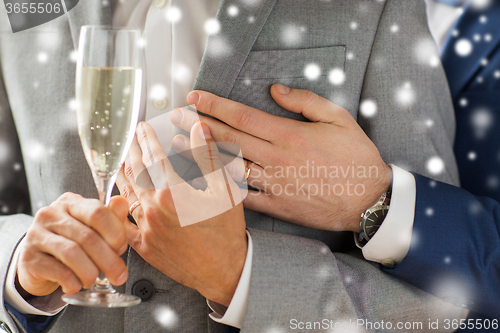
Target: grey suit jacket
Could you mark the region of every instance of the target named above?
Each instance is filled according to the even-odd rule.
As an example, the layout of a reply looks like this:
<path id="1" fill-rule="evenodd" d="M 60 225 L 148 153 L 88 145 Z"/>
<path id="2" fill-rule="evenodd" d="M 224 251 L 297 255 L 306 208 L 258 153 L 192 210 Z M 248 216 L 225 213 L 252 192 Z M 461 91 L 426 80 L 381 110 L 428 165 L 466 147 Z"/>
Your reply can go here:
<path id="1" fill-rule="evenodd" d="M 386 162 L 402 165 L 421 174 L 430 175 L 425 166 L 429 157 L 440 156 L 447 167 L 436 179 L 455 184 L 459 181 L 452 151 L 454 130 L 453 109 L 442 68 L 420 64 L 415 49 L 421 40 L 430 40 L 423 1 L 412 0 L 362 1 L 344 0 L 318 1 L 264 0 L 222 0 L 218 14 L 222 29 L 219 35 L 210 37 L 194 88 L 206 90 L 283 117 L 304 119 L 279 107 L 270 97 L 269 87 L 277 82 L 311 90 L 343 106 L 356 118 L 379 149 Z M 377 266 L 344 254 L 335 253 L 353 247 L 352 234 L 327 232 L 300 227 L 256 212 L 246 211 L 246 220 L 254 241 L 254 252 L 249 301 L 242 332 L 293 332 L 291 322 L 319 322 L 324 319 L 342 321 L 360 318 L 373 322 L 390 321 L 395 325 L 381 331 L 397 331 L 396 322 L 419 321 L 426 327 L 429 318 L 462 318 L 467 313 L 380 271 Z M 94 198 L 96 191 L 78 139 L 75 112 L 68 106 L 74 95 L 74 65 L 69 56 L 76 44 L 80 26 L 84 24 L 104 24 L 110 22 L 110 9 L 97 0 L 83 0 L 67 15 L 28 31 L 11 34 L 4 8 L 0 5 L 0 58 L 3 84 L 1 109 L 12 112 L 22 150 L 33 211 L 49 204 L 64 192 L 70 191 Z M 134 250 L 129 250 L 126 259 L 130 274 L 124 290 L 131 293 L 131 286 L 140 279 L 148 279 L 158 290 L 167 290 L 138 306 L 125 309 L 104 310 L 69 306 L 54 322 L 49 332 L 224 332 L 224 327 L 208 319 L 209 308 L 200 294 L 173 281 L 148 264 Z M 33 219 L 25 214 L 0 217 L 0 281 L 3 286 L 12 253 Z M 358 117 L 359 103 L 367 98 L 376 101 L 378 114 L 371 118 Z M 340 86 L 329 84 L 328 69 L 341 68 L 346 72 L 346 82 Z M 310 81 L 304 75 L 304 66 L 314 62 L 325 70 L 318 80 Z M 415 95 L 412 103 L 402 104 L 396 93 L 409 82 Z M 9 313 L 2 307 L 0 319 L 14 331 L 20 330 Z M 171 325 L 163 326 L 158 318 L 165 309 L 173 310 Z M 237 18 L 227 17 L 227 6 L 235 3 L 241 8 Z M 48 61 L 37 61 L 40 52 L 45 52 Z M 399 25 L 398 33 L 390 32 L 393 25 Z M 350 22 L 357 22 L 357 29 L 350 29 Z M 310 332 L 327 330 L 317 327 Z M 425 127 L 430 119 L 433 127 Z"/>

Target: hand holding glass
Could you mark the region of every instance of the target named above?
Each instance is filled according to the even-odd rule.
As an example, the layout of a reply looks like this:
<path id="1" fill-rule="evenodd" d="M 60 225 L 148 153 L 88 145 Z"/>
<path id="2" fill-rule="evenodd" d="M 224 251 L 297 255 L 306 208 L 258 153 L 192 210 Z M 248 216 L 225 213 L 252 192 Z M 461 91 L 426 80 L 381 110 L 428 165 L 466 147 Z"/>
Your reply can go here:
<path id="1" fill-rule="evenodd" d="M 103 26 L 82 26 L 80 34 L 76 75 L 76 93 L 78 126 L 79 134 L 86 159 L 91 169 L 101 202 L 107 206 L 110 200 L 112 190 L 118 173 L 126 157 L 134 136 L 139 113 L 142 85 L 142 77 L 140 44 L 140 35 L 138 30 L 117 30 Z M 90 290 L 63 296 L 63 300 L 73 305 L 107 307 L 125 307 L 139 304 L 141 300 L 136 296 L 117 293 L 101 272 Z"/>

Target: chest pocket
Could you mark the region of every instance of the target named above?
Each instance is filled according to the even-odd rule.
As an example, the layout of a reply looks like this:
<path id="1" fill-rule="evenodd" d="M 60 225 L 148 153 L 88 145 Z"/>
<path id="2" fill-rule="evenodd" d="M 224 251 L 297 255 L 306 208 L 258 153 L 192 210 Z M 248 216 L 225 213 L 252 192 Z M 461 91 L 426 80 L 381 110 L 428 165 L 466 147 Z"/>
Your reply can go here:
<path id="1" fill-rule="evenodd" d="M 346 48 L 343 44 L 339 46 L 285 50 L 251 51 L 234 85 L 228 98 L 275 115 L 300 120 L 306 120 L 302 115 L 287 111 L 279 106 L 271 97 L 270 89 L 273 84 L 280 83 L 293 88 L 310 90 L 323 97 L 330 98 L 336 87 L 329 82 L 328 75 L 333 68 L 345 69 L 345 58 Z M 306 68 L 312 71 L 308 74 L 314 74 L 314 68 L 319 68 L 320 74 L 316 77 L 306 77 Z"/>

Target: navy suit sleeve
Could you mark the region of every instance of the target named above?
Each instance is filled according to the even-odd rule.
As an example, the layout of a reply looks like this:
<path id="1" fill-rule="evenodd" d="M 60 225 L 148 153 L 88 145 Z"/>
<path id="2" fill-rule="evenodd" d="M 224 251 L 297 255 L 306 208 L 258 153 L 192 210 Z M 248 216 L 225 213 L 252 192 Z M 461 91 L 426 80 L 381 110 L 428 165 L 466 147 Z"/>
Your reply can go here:
<path id="1" fill-rule="evenodd" d="M 382 267 L 384 271 L 400 278 L 434 295 L 458 305 L 467 306 L 470 310 L 491 318 L 500 318 L 500 204 L 493 199 L 477 197 L 462 189 L 415 175 L 416 183 L 416 203 L 414 225 L 410 250 L 404 260 L 395 267 Z"/>
<path id="2" fill-rule="evenodd" d="M 17 320 L 23 327 L 28 333 L 37 333 L 44 332 L 50 325 L 54 319 L 54 317 L 41 316 L 29 315 L 24 315 L 20 313 L 15 309 L 11 306 L 5 302 L 5 307 L 15 316 Z"/>

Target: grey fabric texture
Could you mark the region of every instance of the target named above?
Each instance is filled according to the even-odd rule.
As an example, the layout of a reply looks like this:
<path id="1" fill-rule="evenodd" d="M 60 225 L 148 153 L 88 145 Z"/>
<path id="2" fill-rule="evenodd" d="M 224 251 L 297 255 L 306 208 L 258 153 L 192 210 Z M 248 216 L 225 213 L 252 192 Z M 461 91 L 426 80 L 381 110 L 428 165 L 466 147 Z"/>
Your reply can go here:
<path id="1" fill-rule="evenodd" d="M 344 107 L 357 119 L 376 144 L 386 162 L 399 164 L 417 172 L 453 184 L 458 184 L 457 171 L 452 152 L 454 125 L 452 106 L 442 67 L 426 69 L 412 55 L 413 42 L 431 38 L 426 24 L 424 2 L 419 0 L 356 1 L 348 0 L 322 1 L 289 1 L 285 0 L 239 1 L 222 0 L 217 16 L 223 28 L 219 34 L 210 37 L 194 87 L 215 93 L 279 116 L 306 120 L 279 107 L 270 97 L 269 88 L 273 83 L 282 82 L 296 88 L 310 89 Z M 357 258 L 332 252 L 349 250 L 353 244 L 352 234 L 327 232 L 300 227 L 256 212 L 246 211 L 245 215 L 254 243 L 254 253 L 249 301 L 242 332 L 265 332 L 274 329 L 289 332 L 289 321 L 295 317 L 304 321 L 314 321 L 326 318 L 337 320 L 360 318 L 424 321 L 436 317 L 443 319 L 465 318 L 467 311 L 452 307 L 432 296 L 384 274 L 376 266 Z M 95 198 L 96 191 L 78 139 L 75 112 L 69 106 L 74 96 L 75 63 L 70 60 L 81 24 L 110 24 L 110 12 L 97 0 L 81 1 L 68 15 L 24 32 L 11 33 L 4 7 L 0 5 L 0 58 L 5 89 L 9 105 L 2 105 L 2 109 L 12 111 L 23 155 L 33 211 L 54 201 L 63 193 L 69 191 Z M 210 320 L 205 299 L 196 292 L 176 283 L 148 264 L 131 249 L 126 259 L 130 272 L 126 285 L 119 289 L 129 291 L 136 280 L 147 279 L 166 293 L 158 293 L 149 301 L 133 308 L 110 310 L 70 307 L 57 319 L 50 332 L 224 332 L 224 327 Z M 19 239 L 26 230 L 30 217 L 10 216 L 2 219 L 0 281 L 3 286 L 8 262 Z M 416 94 L 414 104 L 403 106 L 399 104 L 394 92 L 409 81 Z M 359 102 L 367 98 L 376 101 L 379 113 L 373 118 L 358 117 Z M 439 175 L 430 175 L 425 166 L 426 161 L 432 156 L 441 156 L 447 169 Z M 324 74 L 313 82 L 305 77 L 300 67 L 313 62 L 321 66 Z M 344 68 L 347 80 L 340 86 L 331 86 L 326 74 L 332 68 Z M 240 9 L 238 18 L 227 17 L 227 8 L 235 2 Z M 2 307 L 0 319 L 16 331 L 9 314 Z M 157 318 L 166 313 L 173 316 L 166 326 Z M 400 34 L 390 34 L 390 24 L 399 24 Z M 431 118 L 435 125 L 431 129 L 419 125 Z M 36 60 L 40 52 L 45 52 L 48 60 L 42 63 Z M 287 33 L 298 31 L 299 38 L 290 39 Z M 357 30 L 348 28 L 352 21 L 358 22 Z"/>

